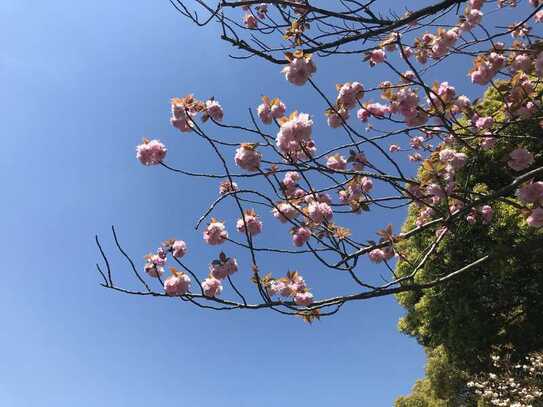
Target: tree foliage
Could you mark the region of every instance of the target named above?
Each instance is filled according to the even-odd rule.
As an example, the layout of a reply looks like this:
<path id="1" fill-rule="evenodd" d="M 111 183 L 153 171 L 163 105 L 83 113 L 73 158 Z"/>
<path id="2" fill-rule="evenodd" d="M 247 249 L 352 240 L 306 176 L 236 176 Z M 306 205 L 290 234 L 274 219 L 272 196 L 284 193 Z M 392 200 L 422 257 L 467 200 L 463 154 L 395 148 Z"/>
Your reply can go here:
<path id="1" fill-rule="evenodd" d="M 398 400 L 398 406 L 437 405 L 442 401 L 419 401 L 421 392 L 427 396 L 436 394 L 437 400 L 448 400 L 464 391 L 471 375 L 489 369 L 492 354 L 499 349 L 511 351 L 513 359 L 523 357 L 531 352 L 543 349 L 543 235 L 540 230 L 529 227 L 518 208 L 523 206 L 514 190 L 493 205 L 493 221 L 489 224 L 464 222 L 449 226 L 438 249 L 434 252 L 415 277 L 419 283 L 433 279 L 447 269 L 455 269 L 478 258 L 483 254 L 493 252 L 488 261 L 474 268 L 460 279 L 451 280 L 442 286 L 423 291 L 402 293 L 397 295 L 398 300 L 408 313 L 399 322 L 399 330 L 416 338 L 428 351 L 427 377 L 414 386 L 412 396 Z M 507 159 L 506 152 L 518 137 L 533 151 L 541 151 L 543 136 L 538 122 L 533 120 L 501 129 L 496 147 L 481 154 L 477 160 L 458 175 L 468 189 L 478 193 L 491 194 L 502 185 L 511 181 L 511 175 L 504 163 Z M 400 249 L 405 256 L 397 265 L 397 273 L 403 277 L 410 272 L 407 265 L 422 256 L 435 237 L 435 232 L 428 231 L 403 244 Z M 485 115 L 495 113 L 503 102 L 497 89 L 490 89 L 478 105 L 481 113 Z M 418 209 L 412 206 L 404 227 L 407 231 L 415 225 Z M 438 380 L 443 371 L 453 375 L 454 379 Z M 436 365 L 436 352 L 447 361 Z M 418 177 L 426 176 L 423 168 Z"/>

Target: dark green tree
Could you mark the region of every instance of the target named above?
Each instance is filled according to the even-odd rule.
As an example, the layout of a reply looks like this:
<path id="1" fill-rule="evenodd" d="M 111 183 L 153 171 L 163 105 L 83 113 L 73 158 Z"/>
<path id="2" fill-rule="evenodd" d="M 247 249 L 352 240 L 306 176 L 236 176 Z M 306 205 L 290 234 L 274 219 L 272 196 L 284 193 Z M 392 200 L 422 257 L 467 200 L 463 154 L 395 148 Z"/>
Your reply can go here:
<path id="1" fill-rule="evenodd" d="M 461 276 L 439 286 L 422 291 L 406 292 L 397 295 L 398 302 L 406 309 L 406 314 L 399 322 L 399 330 L 416 338 L 427 350 L 428 358 L 426 378 L 417 382 L 411 396 L 398 398 L 396 406 L 442 406 L 477 405 L 469 396 L 466 384 L 470 377 L 488 369 L 493 352 L 510 351 L 513 359 L 523 357 L 529 353 L 543 349 L 543 232 L 528 226 L 522 212 L 522 202 L 516 197 L 516 187 L 492 205 L 494 218 L 490 224 L 461 222 L 452 225 L 413 279 L 416 283 L 425 283 L 445 274 L 450 270 L 459 269 L 487 254 L 491 254 L 488 260 L 472 268 Z M 477 158 L 460 173 L 460 180 L 473 194 L 490 195 L 514 181 L 515 177 L 506 164 L 509 153 L 521 137 L 525 146 L 535 153 L 541 153 L 543 136 L 539 120 L 530 118 L 497 130 L 498 140 L 496 147 L 487 151 L 475 150 L 468 142 L 463 151 Z M 416 262 L 426 253 L 436 238 L 436 229 L 424 231 L 409 241 L 397 243 L 401 256 L 396 268 L 398 276 L 407 276 Z M 499 87 L 490 89 L 475 108 L 480 116 L 499 116 L 503 110 L 502 91 Z M 418 209 L 413 204 L 404 225 L 404 230 L 412 229 L 415 225 Z M 428 164 L 419 173 L 420 181 L 431 176 L 432 168 Z M 537 164 L 541 165 L 541 157 L 536 156 Z"/>

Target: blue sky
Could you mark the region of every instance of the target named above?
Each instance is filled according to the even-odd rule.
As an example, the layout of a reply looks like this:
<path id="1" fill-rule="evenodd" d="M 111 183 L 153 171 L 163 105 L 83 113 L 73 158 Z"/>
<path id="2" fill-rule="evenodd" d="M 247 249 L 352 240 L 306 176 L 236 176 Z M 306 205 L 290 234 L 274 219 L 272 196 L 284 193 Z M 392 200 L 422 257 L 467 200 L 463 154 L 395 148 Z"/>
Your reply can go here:
<path id="1" fill-rule="evenodd" d="M 217 184 L 181 178 L 158 168 L 144 168 L 135 160 L 135 145 L 145 136 L 162 139 L 169 146 L 168 161 L 179 167 L 200 169 L 213 165 L 206 147 L 189 136 L 178 134 L 168 123 L 169 98 L 192 92 L 203 98 L 215 95 L 225 108 L 227 119 L 241 123 L 247 120 L 247 108 L 257 106 L 261 94 L 284 95 L 287 106 L 319 115 L 319 129 L 337 137 L 323 126 L 322 104 L 307 87 L 292 89 L 278 73 L 278 68 L 256 60 L 243 62 L 226 59 L 230 49 L 220 41 L 215 27 L 199 30 L 176 13 L 167 0 L 97 1 L 92 2 L 7 0 L 0 2 L 0 32 L 5 40 L 0 51 L 0 82 L 3 94 L 0 105 L 3 152 L 0 175 L 4 192 L 1 207 L 4 288 L 0 300 L 1 332 L 0 405 L 9 407 L 84 406 L 143 406 L 171 402 L 181 405 L 213 406 L 341 405 L 390 406 L 397 395 L 404 394 L 423 373 L 424 355 L 421 346 L 395 329 L 402 311 L 392 297 L 348 305 L 338 315 L 311 326 L 271 312 L 208 312 L 167 299 L 149 299 L 119 295 L 100 287 L 94 264 L 100 259 L 92 238 L 98 232 L 111 259 L 118 281 L 131 285 L 128 266 L 113 248 L 109 228 L 115 224 L 124 247 L 138 262 L 164 239 L 175 236 L 189 242 L 190 254 L 186 261 L 203 272 L 216 253 L 201 242 L 201 234 L 192 228 L 204 205 L 216 196 Z M 342 64 L 329 58 L 320 62 L 316 81 L 333 94 L 335 83 L 348 80 L 376 83 L 385 78 L 382 70 L 371 71 L 357 60 Z M 302 269 L 308 281 L 323 290 L 343 286 L 313 264 L 285 258 L 261 257 L 262 268 L 284 273 L 289 266 Z M 389 221 L 382 214 L 359 220 L 354 226 L 371 232 Z M 240 254 L 241 271 L 237 276 L 242 287 L 249 274 Z M 461 80 L 466 74 L 446 67 L 442 73 Z M 269 225 L 271 239 L 284 226 Z M 233 218 L 226 208 L 223 217 Z M 401 213 L 391 220 L 401 221 Z"/>

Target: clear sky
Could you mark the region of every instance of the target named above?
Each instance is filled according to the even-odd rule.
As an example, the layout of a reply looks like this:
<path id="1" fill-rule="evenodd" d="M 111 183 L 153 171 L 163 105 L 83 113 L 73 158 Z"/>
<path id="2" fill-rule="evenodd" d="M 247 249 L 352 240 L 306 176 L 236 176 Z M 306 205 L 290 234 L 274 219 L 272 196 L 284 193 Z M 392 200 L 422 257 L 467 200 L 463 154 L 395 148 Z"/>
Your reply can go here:
<path id="1" fill-rule="evenodd" d="M 1 0 L 0 4 L 0 31 L 3 39 L 0 54 L 0 125 L 3 143 L 0 177 L 3 190 L 0 206 L 3 288 L 0 298 L 0 407 L 142 406 L 166 404 L 203 406 L 333 406 L 337 405 L 390 406 L 397 395 L 405 394 L 423 373 L 424 353 L 414 340 L 397 332 L 396 323 L 403 312 L 392 297 L 348 305 L 336 316 L 310 326 L 295 318 L 287 318 L 271 312 L 240 311 L 224 313 L 200 310 L 174 300 L 138 298 L 117 294 L 100 287 L 94 264 L 100 259 L 92 238 L 97 232 L 102 238 L 119 280 L 130 286 L 128 266 L 114 250 L 108 228 L 115 223 L 125 249 L 142 265 L 142 256 L 155 248 L 164 239 L 174 236 L 187 240 L 191 251 L 186 261 L 204 271 L 216 251 L 206 248 L 192 226 L 205 204 L 217 194 L 217 184 L 177 177 L 160 168 L 144 168 L 135 160 L 135 146 L 145 136 L 162 139 L 169 146 L 168 161 L 179 167 L 201 169 L 210 161 L 208 149 L 169 127 L 169 98 L 192 92 L 201 97 L 216 96 L 225 108 L 227 118 L 240 123 L 247 121 L 247 108 L 257 106 L 261 94 L 283 95 L 289 107 L 321 115 L 323 107 L 308 88 L 289 87 L 276 68 L 260 61 L 236 61 L 226 58 L 230 49 L 219 40 L 216 28 L 198 29 L 179 16 L 166 0 L 70 1 Z M 361 62 L 342 64 L 330 59 L 321 62 L 315 79 L 333 94 L 335 83 L 347 80 L 379 82 L 380 70 L 370 71 Z M 331 281 L 321 270 L 304 263 L 289 264 L 290 259 L 262 259 L 263 267 L 284 272 L 289 266 L 302 268 L 308 282 Z M 390 220 L 378 216 L 355 225 L 372 231 Z M 240 259 L 239 281 L 248 279 L 249 272 Z M 447 68 L 449 75 L 466 76 Z M 270 226 L 272 232 L 282 226 Z"/>

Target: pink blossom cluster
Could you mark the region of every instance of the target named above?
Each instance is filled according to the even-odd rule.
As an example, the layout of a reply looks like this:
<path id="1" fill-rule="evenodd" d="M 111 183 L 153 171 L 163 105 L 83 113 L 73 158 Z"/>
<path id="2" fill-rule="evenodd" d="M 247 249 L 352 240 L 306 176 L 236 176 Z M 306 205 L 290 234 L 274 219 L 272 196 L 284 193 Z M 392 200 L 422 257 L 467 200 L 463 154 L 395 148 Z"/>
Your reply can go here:
<path id="1" fill-rule="evenodd" d="M 408 190 L 411 197 L 415 200 L 415 204 L 420 208 L 416 221 L 416 225 L 420 226 L 431 220 L 435 213 L 433 206 L 441 202 L 443 198 L 451 195 L 456 187 L 455 178 L 456 171 L 464 167 L 468 159 L 467 155 L 450 148 L 441 148 L 436 158 L 439 162 L 441 170 L 435 173 L 433 179 L 421 186 L 417 185 L 409 185 Z M 453 214 L 459 208 L 451 206 L 450 210 Z M 455 202 L 454 205 L 461 205 L 461 202 Z"/>
<path id="2" fill-rule="evenodd" d="M 325 114 L 327 115 L 327 123 L 329 127 L 333 128 L 337 128 L 341 127 L 343 123 L 347 121 L 349 117 L 349 111 L 341 106 L 340 108 L 327 110 Z"/>
<path id="3" fill-rule="evenodd" d="M 211 263 L 209 267 L 210 275 L 211 276 L 220 280 L 224 279 L 236 272 L 238 269 L 238 264 L 236 258 L 227 258 L 222 252 L 220 258 L 215 260 Z"/>
<path id="4" fill-rule="evenodd" d="M 388 114 L 392 112 L 390 106 L 379 103 L 370 103 L 365 105 L 357 111 L 357 118 L 363 122 L 367 122 L 370 116 L 371 115 L 378 118 L 384 118 Z"/>
<path id="5" fill-rule="evenodd" d="M 354 108 L 359 100 L 363 98 L 364 94 L 364 88 L 362 84 L 358 82 L 348 82 L 337 86 L 338 90 L 338 94 L 336 102 L 338 106 L 343 107 L 346 109 L 350 109 Z"/>
<path id="6" fill-rule="evenodd" d="M 343 125 L 343 123 L 347 121 L 350 115 L 349 111 L 355 107 L 360 99 L 364 96 L 364 88 L 362 84 L 358 82 L 348 82 L 341 85 L 337 84 L 338 95 L 336 99 L 336 106 L 328 109 L 325 112 L 327 119 L 328 126 L 332 128 L 337 128 Z"/>
<path id="7" fill-rule="evenodd" d="M 193 108 L 192 103 L 192 97 L 190 94 L 188 97 L 182 98 L 172 98 L 171 103 L 171 116 L 170 121 L 172 126 L 176 128 L 182 132 L 190 132 L 192 129 L 192 121 L 194 117 L 197 114 L 197 110 Z"/>
<path id="8" fill-rule="evenodd" d="M 166 253 L 162 247 L 157 250 L 157 253 L 153 253 L 149 254 L 144 257 L 146 261 L 144 267 L 144 271 L 151 277 L 160 277 L 164 271 L 163 267 L 166 263 L 167 257 Z"/>
<path id="9" fill-rule="evenodd" d="M 241 233 L 247 233 L 252 236 L 254 236 L 262 232 L 262 222 L 254 210 L 250 209 L 245 211 L 242 218 L 238 219 L 236 226 L 237 231 Z"/>
<path id="10" fill-rule="evenodd" d="M 220 295 L 223 289 L 222 281 L 230 276 L 238 270 L 237 259 L 227 257 L 225 253 L 221 252 L 218 259 L 212 261 L 209 266 L 209 274 L 207 278 L 202 281 L 201 286 L 204 295 L 211 297 L 216 297 Z"/>
<path id="11" fill-rule="evenodd" d="M 214 245 L 218 245 L 224 243 L 224 241 L 228 239 L 228 233 L 224 224 L 224 222 L 219 221 L 213 218 L 212 217 L 211 221 L 204 231 L 203 237 L 207 244 Z"/>
<path id="12" fill-rule="evenodd" d="M 282 182 L 282 187 L 286 196 L 289 197 L 293 197 L 297 195 L 297 190 L 301 190 L 298 186 L 298 182 L 301 178 L 301 176 L 298 172 L 294 171 L 289 171 L 285 173 Z M 303 191 L 302 189 L 302 193 L 304 193 Z"/>
<path id="13" fill-rule="evenodd" d="M 224 114 L 222 106 L 215 100 L 207 100 L 206 103 L 206 114 L 213 120 L 219 122 L 221 122 L 224 116 Z"/>
<path id="14" fill-rule="evenodd" d="M 308 306 L 313 303 L 314 297 L 307 287 L 304 278 L 297 272 L 289 272 L 285 278 L 271 279 L 267 282 L 266 288 L 269 295 L 273 296 L 292 297 L 296 304 L 302 306 Z"/>
<path id="15" fill-rule="evenodd" d="M 342 155 L 338 154 L 334 154 L 334 155 L 328 157 L 326 164 L 327 168 L 328 168 L 335 171 L 343 171 L 346 169 L 347 165 L 347 161 Z"/>
<path id="16" fill-rule="evenodd" d="M 308 227 L 304 226 L 300 226 L 302 227 L 297 227 L 293 228 L 292 233 L 292 241 L 294 246 L 299 247 L 303 246 L 310 238 L 311 236 L 311 231 Z"/>
<path id="17" fill-rule="evenodd" d="M 309 54 L 305 54 L 297 52 L 290 56 L 289 63 L 282 71 L 288 81 L 293 84 L 299 86 L 304 85 L 311 76 L 312 74 L 316 72 L 316 67 L 312 60 L 312 56 Z"/>
<path id="18" fill-rule="evenodd" d="M 384 62 L 386 58 L 386 54 L 384 50 L 382 49 L 376 49 L 367 53 L 364 59 L 370 63 L 368 64 L 372 67 L 376 65 Z"/>
<path id="19" fill-rule="evenodd" d="M 318 225 L 322 224 L 324 222 L 330 222 L 333 217 L 333 211 L 330 205 L 329 198 L 324 197 L 321 195 L 316 198 L 309 196 L 309 200 L 307 208 L 307 215 L 310 221 Z"/>
<path id="20" fill-rule="evenodd" d="M 316 149 L 312 136 L 312 129 L 313 123 L 308 114 L 294 112 L 289 118 L 282 123 L 279 131 L 276 137 L 276 144 L 281 153 L 285 155 L 287 159 L 292 161 L 301 160 L 309 157 L 315 153 Z"/>
<path id="21" fill-rule="evenodd" d="M 347 184 L 345 188 L 339 192 L 339 198 L 340 202 L 353 204 L 360 200 L 363 197 L 372 190 L 373 186 L 373 182 L 371 178 L 365 176 L 363 177 L 357 177 L 352 178 Z"/>
<path id="22" fill-rule="evenodd" d="M 487 84 L 498 72 L 504 65 L 505 61 L 505 57 L 501 53 L 495 52 L 491 52 L 487 57 L 483 56 L 475 59 L 475 64 L 473 68 L 470 73 L 471 81 L 476 84 L 483 85 Z"/>
<path id="23" fill-rule="evenodd" d="M 272 215 L 282 223 L 285 223 L 297 217 L 301 212 L 301 211 L 295 204 L 287 202 L 277 202 L 272 210 Z"/>
<path id="24" fill-rule="evenodd" d="M 136 150 L 137 152 L 136 157 L 142 164 L 147 166 L 160 164 L 161 161 L 166 157 L 167 149 L 164 144 L 157 140 L 144 139 L 142 144 L 138 145 Z"/>
<path id="25" fill-rule="evenodd" d="M 241 168 L 251 172 L 257 172 L 259 169 L 262 156 L 257 150 L 257 145 L 249 143 L 242 143 L 237 150 L 234 158 L 237 165 Z"/>
<path id="26" fill-rule="evenodd" d="M 532 165 L 534 161 L 534 157 L 532 153 L 523 147 L 519 147 L 514 150 L 510 153 L 509 158 L 510 158 L 507 163 L 509 167 L 515 171 L 520 171 L 524 170 L 528 168 Z"/>
<path id="27" fill-rule="evenodd" d="M 201 283 L 202 289 L 205 295 L 209 297 L 215 297 L 220 295 L 223 289 L 222 283 L 219 279 L 212 277 L 208 277 Z"/>
<path id="28" fill-rule="evenodd" d="M 180 258 L 184 256 L 187 252 L 187 247 L 186 243 L 182 240 L 175 240 L 172 245 L 171 248 L 173 257 L 178 258 Z"/>
<path id="29" fill-rule="evenodd" d="M 529 215 L 526 220 L 529 226 L 536 227 L 543 227 L 543 208 L 541 207 L 543 203 L 543 182 L 539 181 L 535 182 L 531 181 L 522 185 L 517 192 L 517 195 L 521 201 L 527 204 L 534 204 L 530 211 Z"/>
<path id="30" fill-rule="evenodd" d="M 368 253 L 368 256 L 371 261 L 375 263 L 380 263 L 383 261 L 387 261 L 393 258 L 395 255 L 394 248 L 393 250 L 392 246 L 388 245 L 381 248 L 374 249 Z"/>
<path id="31" fill-rule="evenodd" d="M 263 103 L 259 105 L 257 109 L 257 113 L 259 117 L 263 123 L 268 124 L 272 123 L 273 119 L 278 119 L 284 116 L 286 112 L 286 107 L 284 103 L 278 98 L 271 99 L 265 96 L 261 99 Z"/>
<path id="32" fill-rule="evenodd" d="M 202 113 L 202 119 L 205 123 L 209 118 L 217 122 L 223 121 L 224 113 L 222 106 L 213 98 L 206 101 L 200 101 L 190 94 L 182 98 L 171 98 L 171 113 L 170 122 L 172 126 L 183 132 L 189 132 L 193 130 L 195 117 L 200 113 Z"/>
<path id="33" fill-rule="evenodd" d="M 185 273 L 177 271 L 171 268 L 172 276 L 168 277 L 164 282 L 164 290 L 168 296 L 181 296 L 186 294 L 190 289 L 191 285 L 191 281 L 189 277 Z"/>
<path id="34" fill-rule="evenodd" d="M 255 6 L 254 13 L 249 6 L 243 6 L 242 8 L 245 12 L 243 20 L 245 26 L 250 29 L 256 29 L 258 26 L 258 19 L 263 20 L 267 17 L 268 11 L 268 3 L 261 3 Z"/>
<path id="35" fill-rule="evenodd" d="M 480 219 L 483 224 L 488 224 L 491 222 L 493 215 L 493 211 L 492 207 L 488 205 L 483 205 L 478 212 L 474 207 L 465 218 L 469 224 L 474 224 Z"/>

